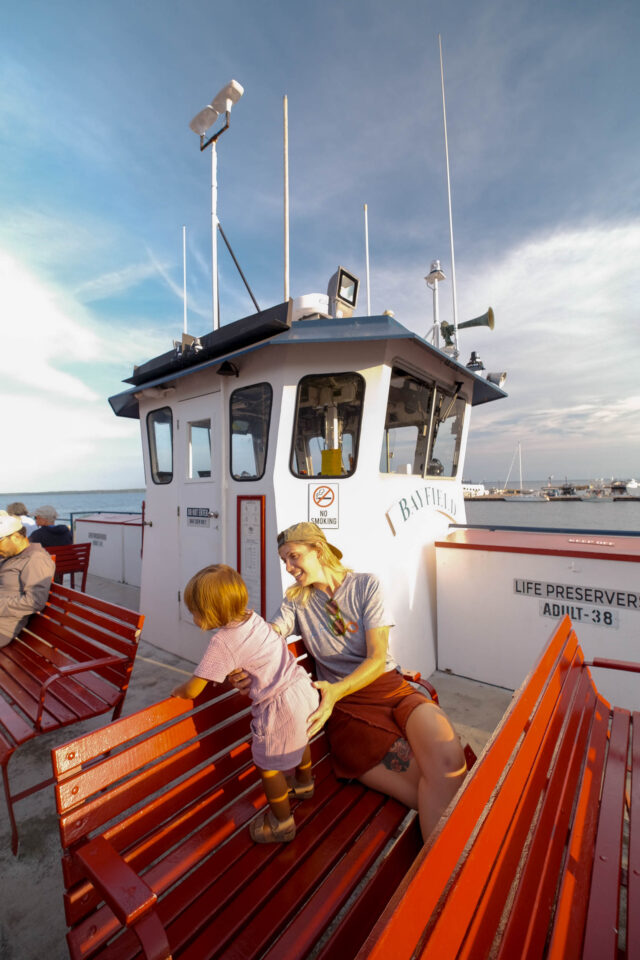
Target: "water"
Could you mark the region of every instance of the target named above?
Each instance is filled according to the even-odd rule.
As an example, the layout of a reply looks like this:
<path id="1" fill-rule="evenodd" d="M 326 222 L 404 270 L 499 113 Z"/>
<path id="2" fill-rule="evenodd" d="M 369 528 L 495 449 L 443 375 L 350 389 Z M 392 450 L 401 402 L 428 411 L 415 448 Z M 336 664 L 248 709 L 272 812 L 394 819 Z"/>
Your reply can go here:
<path id="1" fill-rule="evenodd" d="M 476 500 L 465 502 L 467 522 L 471 524 L 560 528 L 640 533 L 640 501 L 614 501 L 610 500 L 541 502 L 485 501 Z M 128 490 L 45 492 L 27 493 L 0 493 L 0 509 L 15 501 L 21 501 L 32 511 L 39 506 L 49 503 L 56 508 L 62 520 L 68 520 L 71 514 L 91 512 L 119 512 L 140 513 L 145 489 Z"/>
<path id="2" fill-rule="evenodd" d="M 622 533 L 640 533 L 640 501 L 615 501 L 611 500 L 518 502 L 510 501 L 487 501 L 475 500 L 465 502 L 467 522 L 471 524 L 498 525 L 503 526 L 560 528 L 576 530 L 595 530 Z"/>
<path id="3" fill-rule="evenodd" d="M 141 512 L 141 505 L 145 495 L 145 489 L 129 489 L 125 490 L 42 492 L 34 492 L 0 493 L 0 508 L 5 509 L 8 504 L 16 501 L 24 503 L 32 516 L 35 508 L 45 505 L 53 505 L 57 511 L 60 520 L 68 522 L 71 514 L 100 512 L 114 512 L 137 513 Z"/>

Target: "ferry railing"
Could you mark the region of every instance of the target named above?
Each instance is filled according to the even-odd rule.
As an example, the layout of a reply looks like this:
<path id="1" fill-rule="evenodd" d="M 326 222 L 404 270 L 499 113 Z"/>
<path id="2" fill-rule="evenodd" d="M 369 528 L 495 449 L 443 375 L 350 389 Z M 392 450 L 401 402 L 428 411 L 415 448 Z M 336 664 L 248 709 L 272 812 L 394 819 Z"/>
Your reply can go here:
<path id="1" fill-rule="evenodd" d="M 483 523 L 476 524 L 468 523 L 451 523 L 448 530 L 467 529 L 474 529 L 496 531 L 502 531 L 561 534 L 568 533 L 592 537 L 599 536 L 616 537 L 625 536 L 640 537 L 640 530 L 604 530 L 593 528 L 557 527 L 548 527 Z"/>

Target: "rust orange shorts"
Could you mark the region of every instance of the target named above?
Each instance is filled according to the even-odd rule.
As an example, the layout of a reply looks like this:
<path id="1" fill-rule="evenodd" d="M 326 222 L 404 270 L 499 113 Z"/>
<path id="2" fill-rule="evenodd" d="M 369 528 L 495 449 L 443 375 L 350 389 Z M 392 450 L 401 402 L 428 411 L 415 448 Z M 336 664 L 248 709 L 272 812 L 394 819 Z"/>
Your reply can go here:
<path id="1" fill-rule="evenodd" d="M 335 775 L 341 778 L 357 778 L 382 761 L 398 738 L 406 738 L 406 723 L 413 710 L 422 704 L 431 702 L 428 697 L 415 690 L 395 669 L 384 674 L 362 689 L 341 699 L 335 706 L 326 726 Z"/>

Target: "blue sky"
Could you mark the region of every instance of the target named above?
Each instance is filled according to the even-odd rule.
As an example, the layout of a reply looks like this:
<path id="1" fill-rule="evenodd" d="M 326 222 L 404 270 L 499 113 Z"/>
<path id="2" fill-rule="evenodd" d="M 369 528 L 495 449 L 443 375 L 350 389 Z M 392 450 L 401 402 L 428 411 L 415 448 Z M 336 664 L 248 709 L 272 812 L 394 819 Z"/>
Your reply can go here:
<path id="1" fill-rule="evenodd" d="M 313 2 L 118 0 L 44 2 L 25 0 L 4 11 L 0 48 L 0 324 L 4 374 L 0 386 L 6 449 L 19 450 L 0 467 L 0 489 L 25 490 L 143 486 L 138 424 L 114 418 L 106 401 L 135 364 L 168 349 L 182 328 L 182 224 L 187 230 L 189 330 L 196 334 L 210 329 L 210 156 L 201 154 L 188 122 L 232 76 L 246 88 L 219 146 L 219 217 L 261 306 L 282 300 L 282 96 L 289 97 L 292 295 L 323 290 L 339 262 L 364 277 L 363 203 L 369 210 L 372 312 L 393 309 L 397 319 L 423 334 L 431 325 L 431 295 L 422 279 L 438 256 L 448 279 L 440 288 L 441 319 L 451 319 L 450 261 L 437 36 L 443 37 L 452 186 L 459 321 L 495 309 L 496 329 L 461 333 L 461 360 L 475 348 L 491 370 L 507 370 L 509 399 L 474 410 L 465 476 L 478 480 L 504 477 L 519 439 L 528 478 L 640 475 L 640 279 L 640 123 L 638 117 L 640 6 L 637 2 L 415 2 Z M 227 255 L 220 250 L 221 323 L 254 311 Z"/>

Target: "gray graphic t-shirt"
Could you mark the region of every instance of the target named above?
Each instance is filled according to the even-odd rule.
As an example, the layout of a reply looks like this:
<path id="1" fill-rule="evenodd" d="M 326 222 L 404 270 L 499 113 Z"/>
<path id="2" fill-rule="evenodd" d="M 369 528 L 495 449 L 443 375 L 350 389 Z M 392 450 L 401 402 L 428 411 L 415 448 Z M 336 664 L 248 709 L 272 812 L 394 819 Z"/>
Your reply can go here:
<path id="1" fill-rule="evenodd" d="M 366 656 L 366 629 L 393 625 L 393 619 L 385 605 L 379 581 L 373 574 L 349 572 L 331 600 L 323 591 L 314 590 L 306 606 L 285 598 L 278 612 L 271 621 L 284 638 L 296 634 L 303 638 L 305 645 L 316 661 L 318 679 L 334 682 L 352 673 Z M 386 672 L 398 666 L 388 652 Z"/>

